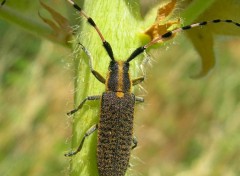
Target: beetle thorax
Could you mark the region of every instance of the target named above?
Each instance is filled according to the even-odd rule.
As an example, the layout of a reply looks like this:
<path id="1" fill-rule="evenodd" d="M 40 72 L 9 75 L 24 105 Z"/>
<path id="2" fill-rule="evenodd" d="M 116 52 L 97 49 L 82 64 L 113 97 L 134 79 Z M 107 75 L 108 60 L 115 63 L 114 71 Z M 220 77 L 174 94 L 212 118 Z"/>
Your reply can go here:
<path id="1" fill-rule="evenodd" d="M 109 67 L 108 75 L 107 76 L 106 91 L 120 92 L 124 93 L 127 92 L 131 92 L 131 88 L 132 84 L 130 80 L 129 73 L 129 64 L 128 62 L 120 61 L 111 61 Z"/>

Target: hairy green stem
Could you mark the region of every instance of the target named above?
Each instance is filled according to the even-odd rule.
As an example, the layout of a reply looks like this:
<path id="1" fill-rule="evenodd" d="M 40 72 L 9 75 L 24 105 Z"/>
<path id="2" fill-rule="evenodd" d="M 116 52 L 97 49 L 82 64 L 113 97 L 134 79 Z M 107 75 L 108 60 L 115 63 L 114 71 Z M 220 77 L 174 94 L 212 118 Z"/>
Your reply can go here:
<path id="1" fill-rule="evenodd" d="M 140 22 L 139 4 L 137 0 L 126 1 L 118 0 L 89 0 L 85 2 L 83 9 L 86 13 L 93 18 L 106 40 L 111 44 L 116 60 L 125 60 L 131 53 L 136 48 L 141 45 L 140 39 L 136 36 L 139 29 L 138 25 Z M 78 42 L 82 43 L 91 53 L 93 57 L 93 67 L 105 77 L 110 59 L 103 48 L 102 43 L 94 28 L 87 23 L 85 18 L 82 18 L 81 29 L 79 35 L 77 33 L 75 49 L 76 57 L 74 62 L 75 68 L 75 107 L 77 107 L 82 100 L 88 96 L 93 95 L 101 95 L 105 86 L 101 83 L 91 74 L 88 63 L 88 59 L 84 53 L 79 49 Z M 96 144 L 97 140 L 96 137 L 97 132 L 95 132 L 85 140 L 82 150 L 76 155 L 72 157 L 71 164 L 71 176 L 98 176 L 96 156 Z M 85 133 L 92 125 L 98 123 L 100 102 L 93 102 L 87 101 L 83 108 L 76 113 L 74 117 L 73 129 L 72 148 L 76 150 Z M 131 73 L 133 77 L 137 76 L 136 73 L 135 61 L 131 62 Z"/>

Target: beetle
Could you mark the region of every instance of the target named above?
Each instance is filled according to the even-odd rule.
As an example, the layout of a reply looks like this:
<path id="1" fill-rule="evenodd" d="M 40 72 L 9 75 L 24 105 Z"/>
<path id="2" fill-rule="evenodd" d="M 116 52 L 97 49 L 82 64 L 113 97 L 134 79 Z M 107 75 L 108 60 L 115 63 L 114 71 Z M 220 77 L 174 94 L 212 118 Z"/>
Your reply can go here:
<path id="1" fill-rule="evenodd" d="M 154 39 L 148 43 L 135 49 L 129 57 L 124 61 L 116 61 L 110 44 L 106 41 L 93 19 L 86 14 L 76 3 L 71 0 L 67 0 L 82 16 L 86 18 L 88 23 L 95 28 L 110 59 L 109 68 L 106 78 L 105 78 L 99 73 L 93 69 L 92 62 L 93 59 L 89 51 L 81 44 L 82 49 L 89 58 L 89 66 L 91 71 L 95 78 L 105 85 L 106 88 L 102 95 L 88 96 L 80 103 L 78 107 L 66 114 L 71 115 L 80 110 L 86 101 L 97 100 L 101 100 L 100 115 L 99 123 L 91 127 L 85 134 L 78 147 L 75 151 L 70 152 L 64 155 L 67 156 L 72 156 L 78 153 L 81 149 L 87 136 L 88 136 L 98 129 L 97 156 L 97 165 L 100 176 L 124 176 L 129 164 L 131 150 L 137 146 L 137 141 L 133 134 L 134 107 L 136 102 L 144 102 L 144 98 L 136 96 L 132 93 L 132 87 L 144 81 L 144 75 L 135 79 L 131 79 L 129 72 L 130 62 L 152 45 L 170 38 L 175 34 L 182 31 L 191 29 L 195 27 L 204 26 L 210 23 L 218 23 L 222 22 L 227 23 L 232 23 L 240 28 L 240 24 L 231 20 L 222 20 L 218 19 L 210 21 L 206 21 L 181 27 L 168 32 Z"/>

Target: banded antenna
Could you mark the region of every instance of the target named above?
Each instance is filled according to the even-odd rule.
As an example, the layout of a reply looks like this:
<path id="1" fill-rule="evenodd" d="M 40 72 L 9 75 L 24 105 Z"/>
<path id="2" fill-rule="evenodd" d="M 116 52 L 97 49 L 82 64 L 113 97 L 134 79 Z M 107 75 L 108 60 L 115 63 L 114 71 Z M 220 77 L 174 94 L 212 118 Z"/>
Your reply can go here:
<path id="1" fill-rule="evenodd" d="M 238 27 L 240 27 L 240 23 L 234 21 L 229 19 L 224 20 L 220 19 L 214 19 L 216 20 L 206 21 L 205 21 L 188 25 L 169 31 L 164 34 L 159 36 L 143 46 L 139 47 L 132 52 L 132 53 L 126 61 L 127 62 L 129 62 L 136 58 L 139 54 L 143 53 L 146 49 L 155 44 L 159 42 L 162 42 L 167 39 L 173 36 L 173 34 L 175 34 L 182 31 L 189 30 L 196 27 L 205 26 L 209 24 L 224 23 L 230 23 L 235 25 Z M 108 54 L 111 59 L 111 60 L 115 60 L 111 46 L 105 39 L 95 23 L 92 18 L 87 15 L 76 3 L 71 0 L 67 0 L 80 14 L 81 16 L 85 17 L 90 25 L 94 27 L 97 32 L 103 43 L 103 45 Z"/>
<path id="2" fill-rule="evenodd" d="M 111 59 L 112 60 L 114 61 L 115 60 L 114 57 L 113 52 L 111 46 L 105 39 L 101 32 L 98 28 L 96 24 L 93 19 L 86 14 L 76 3 L 71 0 L 67 0 L 80 14 L 82 16 L 86 18 L 88 23 L 93 27 L 94 27 L 102 41 L 104 47 L 108 54 Z"/>
<path id="3" fill-rule="evenodd" d="M 226 19 L 228 20 L 214 19 L 216 20 L 209 21 L 205 21 L 189 25 L 184 26 L 173 30 L 166 33 L 154 39 L 148 43 L 143 46 L 142 46 L 138 48 L 134 51 L 133 52 L 127 60 L 127 62 L 129 62 L 135 58 L 144 51 L 151 46 L 159 42 L 162 42 L 167 39 L 173 36 L 173 34 L 175 34 L 179 32 L 191 29 L 196 27 L 205 26 L 208 24 L 225 23 L 230 23 L 236 25 L 238 27 L 240 27 L 240 23 L 235 22 L 232 20 Z"/>

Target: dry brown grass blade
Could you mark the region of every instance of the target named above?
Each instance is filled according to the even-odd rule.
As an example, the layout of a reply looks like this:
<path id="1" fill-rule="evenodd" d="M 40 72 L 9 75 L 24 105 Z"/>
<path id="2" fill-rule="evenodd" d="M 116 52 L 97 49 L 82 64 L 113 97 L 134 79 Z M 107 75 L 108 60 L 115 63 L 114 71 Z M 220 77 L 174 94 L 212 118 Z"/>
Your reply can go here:
<path id="1" fill-rule="evenodd" d="M 61 43 L 65 43 L 67 45 L 70 38 L 71 38 L 73 31 L 69 24 L 68 20 L 59 13 L 41 1 L 40 2 L 40 3 L 44 9 L 46 9 L 51 15 L 54 20 L 51 20 L 44 17 L 39 13 L 38 13 L 40 18 L 49 26 L 50 26 L 53 31 L 53 34 L 49 34 L 49 37 Z"/>

